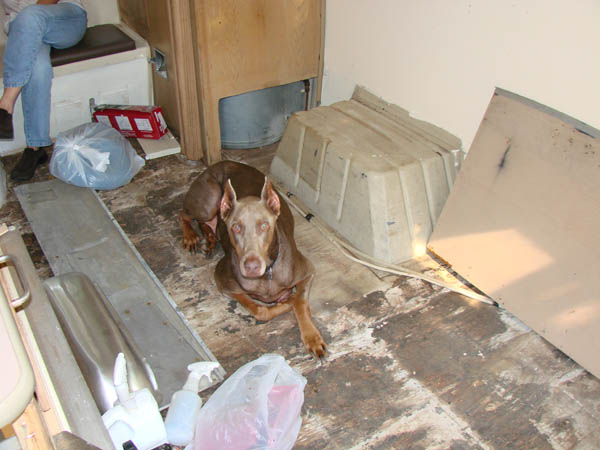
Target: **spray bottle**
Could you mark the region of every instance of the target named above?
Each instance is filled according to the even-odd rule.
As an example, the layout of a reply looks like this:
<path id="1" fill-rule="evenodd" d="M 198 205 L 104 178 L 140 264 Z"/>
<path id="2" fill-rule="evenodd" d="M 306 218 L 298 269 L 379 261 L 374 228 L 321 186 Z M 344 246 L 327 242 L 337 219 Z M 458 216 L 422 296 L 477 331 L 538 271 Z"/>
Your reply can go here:
<path id="1" fill-rule="evenodd" d="M 202 401 L 198 394 L 200 380 L 203 376 L 207 376 L 210 382 L 212 371 L 220 366 L 218 362 L 195 362 L 187 366 L 190 373 L 182 389 L 174 393 L 165 420 L 165 425 L 168 442 L 173 445 L 184 447 L 192 441 L 195 429 L 197 415 L 202 405 Z"/>
<path id="2" fill-rule="evenodd" d="M 166 443 L 166 432 L 157 403 L 149 389 L 145 388 L 130 393 L 127 378 L 126 361 L 123 353 L 119 353 L 115 361 L 114 374 L 114 382 L 118 400 L 115 406 L 105 412 L 102 416 L 103 422 L 108 431 L 114 446 L 118 449 L 123 448 L 123 444 L 130 440 L 138 450 L 149 450 Z"/>

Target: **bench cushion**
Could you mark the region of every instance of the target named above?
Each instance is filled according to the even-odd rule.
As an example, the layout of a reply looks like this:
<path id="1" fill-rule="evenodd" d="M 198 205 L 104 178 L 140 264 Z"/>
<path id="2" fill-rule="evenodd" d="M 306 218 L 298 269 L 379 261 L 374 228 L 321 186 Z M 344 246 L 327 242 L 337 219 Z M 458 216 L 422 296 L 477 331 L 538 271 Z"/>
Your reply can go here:
<path id="1" fill-rule="evenodd" d="M 53 66 L 58 66 L 70 63 L 108 55 L 135 49 L 135 41 L 128 36 L 116 26 L 112 24 L 103 24 L 95 26 L 89 27 L 80 42 L 74 46 L 66 49 L 51 48 L 51 61 Z"/>

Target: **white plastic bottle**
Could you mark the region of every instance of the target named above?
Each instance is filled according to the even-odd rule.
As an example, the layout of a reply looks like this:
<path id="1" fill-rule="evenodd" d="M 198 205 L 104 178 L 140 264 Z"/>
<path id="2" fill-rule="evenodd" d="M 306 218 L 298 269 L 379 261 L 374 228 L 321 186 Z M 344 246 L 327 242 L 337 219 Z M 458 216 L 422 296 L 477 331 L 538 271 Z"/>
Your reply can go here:
<path id="1" fill-rule="evenodd" d="M 202 401 L 198 394 L 200 380 L 203 376 L 207 376 L 210 381 L 212 371 L 220 366 L 218 362 L 197 362 L 189 365 L 188 369 L 190 373 L 187 380 L 182 389 L 174 393 L 164 422 L 167 434 L 167 439 L 170 444 L 183 447 L 187 445 L 192 441 L 194 434 L 197 415 L 202 405 Z"/>
<path id="2" fill-rule="evenodd" d="M 116 359 L 114 371 L 114 383 L 118 398 L 117 403 L 102 415 L 103 422 L 108 431 L 114 446 L 118 449 L 123 448 L 123 443 L 131 440 L 139 450 L 150 450 L 167 442 L 167 435 L 157 403 L 149 389 L 145 388 L 130 393 L 127 378 L 126 360 L 123 353 L 119 353 Z"/>

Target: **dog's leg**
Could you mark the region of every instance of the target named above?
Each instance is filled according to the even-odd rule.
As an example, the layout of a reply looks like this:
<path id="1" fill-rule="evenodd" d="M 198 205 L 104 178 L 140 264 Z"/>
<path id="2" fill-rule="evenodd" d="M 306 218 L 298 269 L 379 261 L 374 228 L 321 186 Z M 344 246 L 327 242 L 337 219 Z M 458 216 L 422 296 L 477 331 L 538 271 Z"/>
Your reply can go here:
<path id="1" fill-rule="evenodd" d="M 187 250 L 191 252 L 197 250 L 200 239 L 196 232 L 193 228 L 191 223 L 193 218 L 187 214 L 182 210 L 179 214 L 180 222 L 182 230 L 183 238 L 183 247 Z"/>
<path id="2" fill-rule="evenodd" d="M 206 255 L 209 256 L 213 253 L 216 248 L 217 240 L 216 230 L 218 218 L 216 215 L 211 221 L 202 223 L 201 222 L 200 227 L 205 237 L 206 241 Z"/>
<path id="3" fill-rule="evenodd" d="M 241 304 L 259 321 L 268 321 L 291 310 L 292 306 L 289 302 L 282 303 L 269 307 L 257 304 L 246 294 L 230 294 L 230 296 L 237 300 Z"/>
<path id="4" fill-rule="evenodd" d="M 216 248 L 217 238 L 215 231 L 217 221 L 217 217 L 208 222 L 200 223 L 199 226 L 204 236 L 205 245 L 203 249 L 200 246 L 201 239 L 194 229 L 192 225 L 193 218 L 187 214 L 182 210 L 179 214 L 183 237 L 183 247 L 190 252 L 202 251 L 207 257 L 211 255 Z"/>
<path id="5" fill-rule="evenodd" d="M 216 233 L 219 205 L 222 195 L 222 191 L 218 177 L 215 179 L 215 173 L 208 168 L 199 177 L 194 180 L 184 198 L 183 205 L 180 215 L 183 239 L 183 247 L 189 251 L 200 251 L 206 256 L 210 256 L 215 249 L 217 240 Z M 192 225 L 193 220 L 197 222 L 202 233 L 204 236 L 204 240 L 195 230 Z"/>
<path id="6" fill-rule="evenodd" d="M 321 358 L 325 356 L 326 347 L 325 343 L 313 322 L 307 298 L 309 294 L 314 275 L 312 274 L 300 282 L 296 286 L 296 291 L 293 298 L 289 300 L 292 305 L 301 333 L 301 338 L 308 352 L 317 357 Z"/>

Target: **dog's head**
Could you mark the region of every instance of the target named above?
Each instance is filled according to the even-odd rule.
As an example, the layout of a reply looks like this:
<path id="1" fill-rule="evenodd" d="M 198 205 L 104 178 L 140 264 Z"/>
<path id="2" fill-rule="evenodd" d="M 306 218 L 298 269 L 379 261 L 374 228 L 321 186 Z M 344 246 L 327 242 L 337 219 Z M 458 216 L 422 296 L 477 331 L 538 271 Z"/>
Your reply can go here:
<path id="1" fill-rule="evenodd" d="M 258 278 L 262 276 L 270 262 L 268 252 L 274 236 L 276 224 L 280 211 L 280 199 L 266 176 L 260 198 L 250 196 L 238 200 L 235 191 L 232 186 L 230 180 L 227 181 L 220 205 L 220 211 L 221 217 L 226 225 L 231 243 L 237 254 L 241 273 L 245 278 Z"/>

